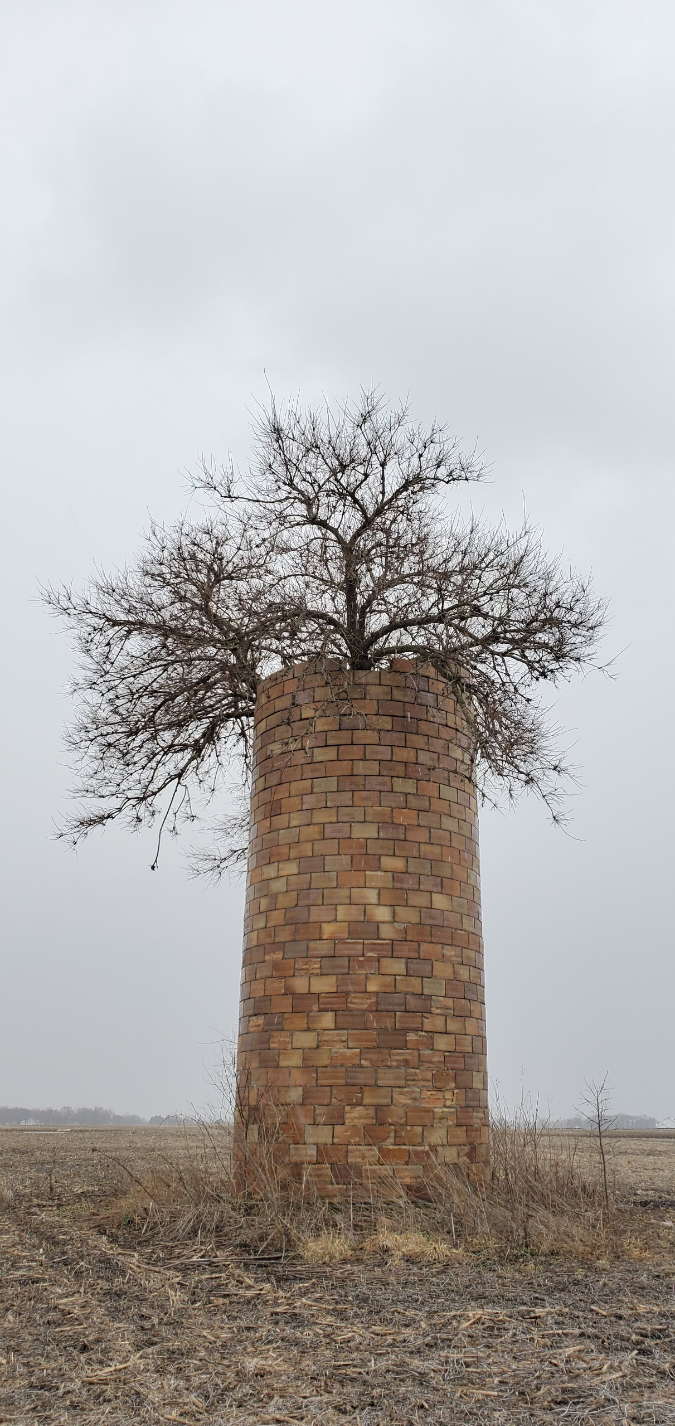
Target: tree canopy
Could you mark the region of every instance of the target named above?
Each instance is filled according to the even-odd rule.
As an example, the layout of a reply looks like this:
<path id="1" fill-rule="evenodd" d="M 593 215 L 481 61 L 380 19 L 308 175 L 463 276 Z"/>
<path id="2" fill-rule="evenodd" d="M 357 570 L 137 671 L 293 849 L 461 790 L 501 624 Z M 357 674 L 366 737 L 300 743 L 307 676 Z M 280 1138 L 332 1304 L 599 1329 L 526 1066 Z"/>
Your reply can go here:
<path id="1" fill-rule="evenodd" d="M 567 770 L 538 685 L 554 685 L 593 665 L 606 610 L 587 581 L 544 553 L 538 533 L 526 522 L 516 532 L 447 510 L 449 487 L 483 479 L 485 471 L 475 455 L 463 455 L 443 425 L 414 425 L 405 406 L 393 406 L 371 391 L 353 404 L 307 410 L 299 402 L 280 409 L 274 402 L 257 417 L 250 468 L 244 476 L 203 463 L 192 484 L 204 499 L 199 518 L 183 518 L 172 528 L 153 523 L 136 565 L 95 577 L 81 594 L 68 589 L 46 591 L 46 601 L 72 629 L 80 660 L 71 688 L 77 712 L 66 738 L 77 768 L 79 806 L 63 831 L 75 843 L 95 827 L 119 818 L 135 827 L 158 819 L 174 831 L 213 795 L 234 753 L 248 754 L 258 684 L 271 672 L 298 662 L 337 660 L 347 669 L 373 669 L 402 656 L 430 664 L 449 682 L 462 705 L 473 744 L 479 789 L 491 799 L 501 786 L 510 797 L 532 788 L 557 815 Z"/>

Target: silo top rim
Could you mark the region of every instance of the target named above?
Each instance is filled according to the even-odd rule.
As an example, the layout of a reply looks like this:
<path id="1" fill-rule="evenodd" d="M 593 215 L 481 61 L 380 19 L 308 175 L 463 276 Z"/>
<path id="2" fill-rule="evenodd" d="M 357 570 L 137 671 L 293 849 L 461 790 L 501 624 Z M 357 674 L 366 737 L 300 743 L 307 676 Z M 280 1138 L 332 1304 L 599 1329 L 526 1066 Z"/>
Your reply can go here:
<path id="1" fill-rule="evenodd" d="M 382 672 L 391 672 L 422 676 L 435 679 L 442 683 L 448 682 L 434 666 L 427 662 L 394 657 L 388 665 L 368 670 L 356 670 L 348 668 L 340 661 L 336 659 L 297 662 L 277 670 L 262 680 L 258 686 L 258 693 L 265 691 L 276 682 L 300 677 L 309 672 L 319 675 L 343 674 L 347 677 L 353 676 L 360 680 L 367 681 L 372 678 L 376 682 Z"/>

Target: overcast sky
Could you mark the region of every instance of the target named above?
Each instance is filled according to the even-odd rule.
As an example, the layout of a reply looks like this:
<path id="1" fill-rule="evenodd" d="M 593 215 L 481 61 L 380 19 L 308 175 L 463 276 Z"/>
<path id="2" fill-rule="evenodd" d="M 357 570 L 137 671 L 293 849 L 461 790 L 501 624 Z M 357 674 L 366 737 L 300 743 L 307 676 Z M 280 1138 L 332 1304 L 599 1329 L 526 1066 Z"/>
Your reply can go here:
<path id="1" fill-rule="evenodd" d="M 243 888 L 191 883 L 179 850 L 170 847 L 153 875 L 151 838 L 110 830 L 74 854 L 51 839 L 53 821 L 66 806 L 69 776 L 60 742 L 71 651 L 36 599 L 38 581 L 72 581 L 135 556 L 150 514 L 169 522 L 186 506 L 185 473 L 201 453 L 246 462 L 251 405 L 266 392 L 343 398 L 374 382 L 425 420 L 437 415 L 492 464 L 491 486 L 478 492 L 480 509 L 519 522 L 524 505 L 552 548 L 593 576 L 613 607 L 606 656 L 618 655 L 615 681 L 593 675 L 563 691 L 556 709 L 582 773 L 569 837 L 554 829 L 538 804 L 481 817 L 490 1073 L 508 1104 L 527 1091 L 557 1114 L 572 1113 L 586 1079 L 608 1073 L 616 1109 L 675 1117 L 673 914 L 673 314 L 675 299 L 675 10 L 669 0 L 240 0 L 4 0 L 0 3 L 2 456 L 2 859 L 3 891 L 0 1014 L 0 1103 L 93 1104 L 150 1115 L 205 1103 L 218 1044 L 236 1024 Z"/>

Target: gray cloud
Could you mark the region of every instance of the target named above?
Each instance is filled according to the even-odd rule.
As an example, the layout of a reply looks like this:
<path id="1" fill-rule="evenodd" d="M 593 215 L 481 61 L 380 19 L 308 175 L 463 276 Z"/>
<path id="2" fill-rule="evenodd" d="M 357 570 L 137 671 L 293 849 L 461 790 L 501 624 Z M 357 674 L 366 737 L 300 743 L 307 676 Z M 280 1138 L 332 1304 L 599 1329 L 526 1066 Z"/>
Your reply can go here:
<path id="1" fill-rule="evenodd" d="M 664 3 L 446 3 L 237 4 L 24 0 L 4 7 L 2 180 L 8 214 L 1 240 L 5 616 L 4 785 L 8 804 L 3 861 L 9 875 L 0 1098 L 26 1102 L 92 1100 L 152 1113 L 203 1097 L 208 1041 L 235 1020 L 241 890 L 212 894 L 186 882 L 176 854 L 151 878 L 149 845 L 113 834 L 72 859 L 47 838 L 68 782 L 58 745 L 70 653 L 33 602 L 37 578 L 83 578 L 93 563 L 131 558 L 150 510 L 170 520 L 186 501 L 180 474 L 200 450 L 246 459 L 250 404 L 266 393 L 264 370 L 278 393 L 342 395 L 375 380 L 425 418 L 437 413 L 494 462 L 493 484 L 479 495 L 488 515 L 519 520 L 524 500 L 551 545 L 594 573 L 614 605 L 608 651 L 622 650 L 617 683 L 593 679 L 562 693 L 558 709 L 584 771 L 571 840 L 554 833 L 537 807 L 482 819 L 491 1070 L 511 1100 L 524 1082 L 565 1112 L 585 1075 L 609 1071 L 623 1109 L 672 1114 L 672 936 L 666 887 L 672 851 L 671 679 L 673 450 L 673 9 Z"/>

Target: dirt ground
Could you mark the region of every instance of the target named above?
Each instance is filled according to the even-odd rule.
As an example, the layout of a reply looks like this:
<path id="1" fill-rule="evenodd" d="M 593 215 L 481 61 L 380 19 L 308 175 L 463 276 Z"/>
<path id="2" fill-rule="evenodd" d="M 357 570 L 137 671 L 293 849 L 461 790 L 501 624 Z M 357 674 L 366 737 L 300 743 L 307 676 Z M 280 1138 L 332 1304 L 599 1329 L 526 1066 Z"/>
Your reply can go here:
<path id="1" fill-rule="evenodd" d="M 260 1426 L 278 1422 L 399 1426 L 415 1423 L 483 1423 L 487 1426 L 520 1426 L 531 1422 L 675 1424 L 675 1132 L 612 1135 L 611 1170 L 624 1197 L 631 1197 L 640 1231 L 628 1256 L 596 1261 L 460 1251 L 438 1264 L 379 1258 L 318 1265 L 278 1258 L 251 1258 L 185 1242 L 169 1245 L 106 1229 L 103 1207 L 129 1183 L 119 1160 L 142 1178 L 158 1155 L 181 1155 L 181 1131 L 156 1129 L 0 1130 L 0 1422 L 37 1423 L 214 1423 Z M 579 1153 L 593 1152 L 582 1136 Z"/>

